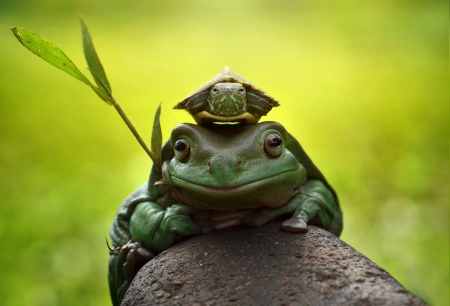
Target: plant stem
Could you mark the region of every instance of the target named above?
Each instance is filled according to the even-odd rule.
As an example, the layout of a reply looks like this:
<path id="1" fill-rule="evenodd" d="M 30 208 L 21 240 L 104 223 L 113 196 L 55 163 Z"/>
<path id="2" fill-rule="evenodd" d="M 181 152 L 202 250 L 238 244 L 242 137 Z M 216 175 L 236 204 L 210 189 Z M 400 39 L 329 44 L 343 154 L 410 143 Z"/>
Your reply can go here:
<path id="1" fill-rule="evenodd" d="M 157 169 L 161 172 L 161 165 L 159 161 L 154 155 L 145 143 L 132 123 L 118 103 L 113 98 L 110 100 L 121 117 L 125 122 L 128 127 L 141 146 L 149 156 L 152 160 Z"/>

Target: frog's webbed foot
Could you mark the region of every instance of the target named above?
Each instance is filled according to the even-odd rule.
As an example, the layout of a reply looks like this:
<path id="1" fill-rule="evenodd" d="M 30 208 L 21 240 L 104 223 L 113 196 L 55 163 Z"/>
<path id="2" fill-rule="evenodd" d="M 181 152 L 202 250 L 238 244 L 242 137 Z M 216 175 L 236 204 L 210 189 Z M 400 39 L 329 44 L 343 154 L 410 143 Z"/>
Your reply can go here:
<path id="1" fill-rule="evenodd" d="M 204 234 L 212 232 L 215 228 L 214 227 L 214 223 L 211 219 L 211 215 L 209 213 L 201 211 L 197 211 L 191 216 L 194 221 L 201 229 L 201 233 Z"/>
<path id="2" fill-rule="evenodd" d="M 109 276 L 108 274 L 111 297 L 114 305 L 120 305 L 121 302 L 129 286 L 141 267 L 155 256 L 154 254 L 145 248 L 138 242 L 133 239 L 128 242 L 128 243 L 121 247 L 117 247 L 113 249 L 108 246 L 111 256 L 109 266 Z"/>
<path id="3" fill-rule="evenodd" d="M 256 212 L 252 212 L 248 214 L 242 218 L 242 223 L 248 226 L 253 227 L 259 227 L 269 222 L 273 219 L 280 215 L 284 214 L 288 211 L 283 207 L 280 211 L 279 209 L 273 210 L 263 210 L 269 214 L 260 211 Z M 307 224 L 303 219 L 292 217 L 282 223 L 281 228 L 286 231 L 295 232 L 304 232 L 308 231 Z M 288 206 L 288 210 L 291 210 Z M 292 210 L 287 212 L 293 212 Z"/>
<path id="4" fill-rule="evenodd" d="M 281 229 L 285 231 L 292 232 L 306 232 L 308 231 L 307 224 L 303 219 L 293 217 L 285 221 L 281 224 Z"/>
<path id="5" fill-rule="evenodd" d="M 281 230 L 292 232 L 308 232 L 307 223 L 316 225 L 325 229 L 329 230 L 336 213 L 336 203 L 331 193 L 320 180 L 310 179 L 300 188 L 300 193 L 291 198 L 287 203 L 280 207 L 272 209 L 263 209 L 257 214 L 266 215 L 269 220 L 272 220 L 283 215 L 289 214 L 292 216 L 281 224 Z M 251 218 L 257 219 L 255 216 L 251 216 Z"/>

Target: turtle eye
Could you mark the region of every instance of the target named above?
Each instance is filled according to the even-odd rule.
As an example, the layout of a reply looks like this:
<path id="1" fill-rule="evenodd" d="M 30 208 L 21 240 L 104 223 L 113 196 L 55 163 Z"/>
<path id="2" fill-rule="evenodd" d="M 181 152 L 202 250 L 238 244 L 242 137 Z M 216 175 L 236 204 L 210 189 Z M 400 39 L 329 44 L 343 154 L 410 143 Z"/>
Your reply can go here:
<path id="1" fill-rule="evenodd" d="M 278 157 L 282 154 L 283 150 L 283 141 L 281 137 L 277 134 L 269 134 L 266 138 L 264 142 L 264 150 L 266 154 L 270 157 Z"/>
<path id="2" fill-rule="evenodd" d="M 211 93 L 214 94 L 218 94 L 219 92 L 218 88 L 215 86 L 211 89 Z"/>
<path id="3" fill-rule="evenodd" d="M 241 95 L 241 96 L 245 94 L 246 92 L 244 87 L 240 87 L 238 90 L 239 95 Z"/>
<path id="4" fill-rule="evenodd" d="M 190 146 L 188 142 L 184 139 L 180 139 L 176 141 L 174 145 L 174 149 L 175 157 L 176 157 L 178 161 L 185 162 L 188 160 L 190 151 Z"/>

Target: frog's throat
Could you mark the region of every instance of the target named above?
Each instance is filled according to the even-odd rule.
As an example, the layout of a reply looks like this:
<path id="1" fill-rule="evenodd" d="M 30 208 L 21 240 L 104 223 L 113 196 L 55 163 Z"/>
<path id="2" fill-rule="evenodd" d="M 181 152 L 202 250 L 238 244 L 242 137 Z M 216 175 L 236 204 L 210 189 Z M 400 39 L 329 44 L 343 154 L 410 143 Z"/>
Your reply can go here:
<path id="1" fill-rule="evenodd" d="M 215 195 L 219 196 L 230 197 L 238 196 L 244 194 L 246 194 L 264 187 L 265 186 L 279 183 L 284 181 L 290 177 L 297 177 L 299 172 L 303 171 L 303 167 L 299 166 L 298 168 L 289 170 L 270 176 L 257 180 L 234 186 L 218 187 L 203 185 L 185 180 L 170 174 L 168 176 L 170 177 L 168 181 L 170 185 L 179 187 L 196 192 L 203 194 Z"/>

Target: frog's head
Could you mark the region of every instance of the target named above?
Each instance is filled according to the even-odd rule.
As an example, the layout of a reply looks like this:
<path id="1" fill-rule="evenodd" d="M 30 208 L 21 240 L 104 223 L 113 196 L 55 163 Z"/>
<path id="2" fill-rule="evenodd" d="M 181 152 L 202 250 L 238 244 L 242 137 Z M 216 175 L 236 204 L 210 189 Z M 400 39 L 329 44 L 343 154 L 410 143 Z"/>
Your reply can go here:
<path id="1" fill-rule="evenodd" d="M 304 168 L 284 145 L 289 136 L 285 129 L 280 124 L 273 122 L 265 122 L 260 124 L 250 125 L 214 125 L 207 128 L 198 125 L 186 124 L 179 125 L 173 130 L 170 141 L 173 147 L 175 156 L 170 160 L 165 161 L 163 165 L 163 178 L 170 185 L 175 198 L 179 203 L 189 205 L 200 209 L 215 210 L 234 210 L 267 207 L 271 208 L 280 206 L 286 203 L 306 180 L 306 172 Z"/>

